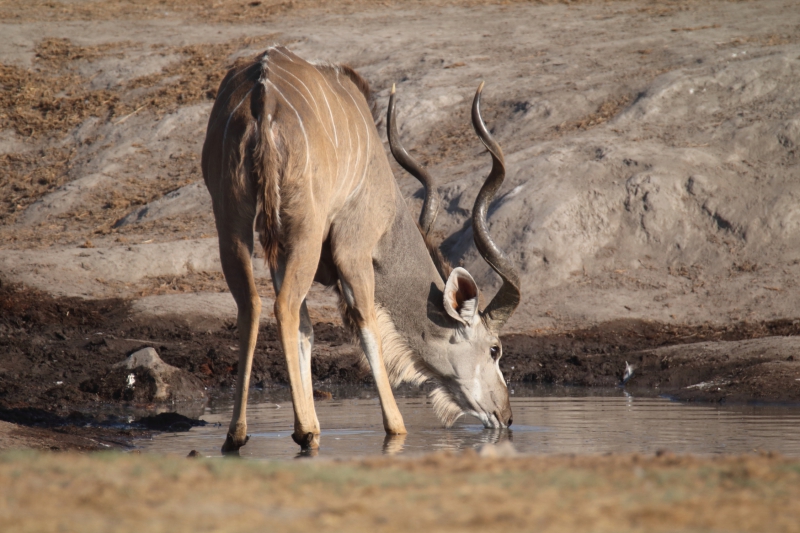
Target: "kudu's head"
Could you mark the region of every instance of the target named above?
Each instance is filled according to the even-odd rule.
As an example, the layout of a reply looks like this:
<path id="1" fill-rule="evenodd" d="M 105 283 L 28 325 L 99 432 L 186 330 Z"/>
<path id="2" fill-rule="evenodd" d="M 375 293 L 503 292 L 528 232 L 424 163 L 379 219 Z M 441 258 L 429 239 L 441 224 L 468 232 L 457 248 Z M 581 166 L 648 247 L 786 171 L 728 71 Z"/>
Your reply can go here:
<path id="1" fill-rule="evenodd" d="M 517 272 L 503 252 L 498 248 L 489 235 L 486 218 L 488 207 L 505 178 L 504 158 L 501 148 L 488 131 L 480 114 L 481 84 L 476 93 L 472 107 L 472 122 L 477 134 L 490 153 L 493 161 L 492 168 L 478 195 L 473 208 L 472 223 L 475 244 L 481 255 L 503 280 L 500 290 L 482 312 L 479 308 L 479 288 L 470 274 L 464 268 L 440 269 L 445 286 L 442 306 L 450 320 L 441 337 L 428 340 L 436 352 L 424 360 L 432 368 L 440 385 L 432 394 L 434 409 L 447 426 L 451 425 L 464 413 L 475 415 L 486 427 L 501 428 L 511 425 L 512 417 L 507 385 L 498 365 L 503 352 L 499 336 L 501 328 L 513 313 L 520 301 L 520 286 Z M 400 165 L 422 183 L 425 189 L 425 199 L 419 221 L 420 230 L 426 238 L 432 229 L 439 206 L 439 199 L 433 178 L 408 153 L 399 142 L 395 117 L 395 90 L 393 86 L 387 116 L 387 128 L 389 144 L 393 155 Z"/>

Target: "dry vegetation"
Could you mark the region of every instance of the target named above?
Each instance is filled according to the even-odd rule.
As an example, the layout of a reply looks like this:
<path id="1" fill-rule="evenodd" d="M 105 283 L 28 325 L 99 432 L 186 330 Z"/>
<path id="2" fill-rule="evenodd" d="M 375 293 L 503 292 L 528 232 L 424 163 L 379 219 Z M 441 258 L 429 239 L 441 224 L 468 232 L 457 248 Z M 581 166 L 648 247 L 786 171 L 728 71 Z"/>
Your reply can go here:
<path id="1" fill-rule="evenodd" d="M 540 531 L 544 532 L 711 531 L 758 531 L 785 532 L 800 531 L 800 465 L 797 461 L 765 456 L 706 459 L 663 454 L 658 457 L 621 456 L 485 459 L 470 451 L 459 456 L 433 455 L 411 460 L 374 459 L 345 462 L 250 462 L 113 455 L 94 456 L 14 454 L 0 455 L 0 528 L 9 531 L 62 531 L 78 527 L 82 531 L 351 531 Z"/>
<path id="2" fill-rule="evenodd" d="M 612 119 L 631 102 L 631 95 L 623 95 L 621 96 L 612 98 L 600 104 L 596 112 L 573 122 L 565 122 L 557 127 L 557 132 L 564 132 L 572 130 L 585 130 L 592 127 L 600 125 Z"/>
<path id="3" fill-rule="evenodd" d="M 305 9 L 318 9 L 346 13 L 374 6 L 416 7 L 420 6 L 440 8 L 453 6 L 462 7 L 481 5 L 507 5 L 515 3 L 530 2 L 530 0 L 383 0 L 379 2 L 372 0 L 337 0 L 333 2 L 318 0 L 100 0 L 89 2 L 73 2 L 54 0 L 33 0 L 23 3 L 6 0 L 0 3 L 0 20 L 15 22 L 35 20 L 55 21 L 76 20 L 140 19 L 157 19 L 169 15 L 176 15 L 197 21 L 210 22 L 238 22 L 257 23 L 269 20 L 277 15 Z M 689 2 L 683 0 L 655 2 L 648 6 L 636 10 L 662 16 L 684 9 Z M 538 4 L 577 3 L 602 3 L 603 0 L 534 0 Z"/>
<path id="4" fill-rule="evenodd" d="M 91 116 L 117 125 L 143 110 L 157 119 L 186 105 L 212 100 L 232 53 L 251 46 L 259 46 L 271 40 L 268 36 L 256 40 L 243 38 L 226 43 L 171 48 L 159 47 L 156 53 L 182 58 L 154 74 L 143 76 L 109 88 L 93 89 L 78 67 L 109 56 L 120 56 L 127 43 L 115 43 L 99 46 L 79 46 L 65 39 L 45 39 L 38 44 L 33 65 L 29 68 L 12 65 L 0 65 L 0 130 L 12 130 L 26 145 L 25 151 L 0 155 L 0 167 L 3 176 L 0 180 L 0 226 L 9 226 L 33 202 L 73 179 L 70 173 L 80 143 L 91 145 L 96 139 L 79 140 L 67 134 Z M 199 166 L 194 153 L 178 153 L 159 165 L 165 171 L 155 179 L 140 180 L 136 175 L 120 177 L 112 188 L 97 191 L 88 205 L 64 214 L 46 226 L 13 231 L 6 242 L 29 241 L 35 245 L 47 245 L 66 232 L 67 221 L 78 242 L 84 240 L 86 234 L 110 234 L 113 223 L 133 206 L 145 204 L 175 189 L 199 178 Z M 152 228 L 132 228 L 134 233 Z"/>
<path id="5" fill-rule="evenodd" d="M 178 276 L 146 278 L 137 284 L 136 294 L 141 297 L 150 295 L 169 294 L 178 294 L 202 292 L 228 292 L 228 287 L 221 272 L 193 272 L 183 276 Z M 256 286 L 261 297 L 274 298 L 274 290 L 270 280 L 263 278 L 256 278 Z"/>

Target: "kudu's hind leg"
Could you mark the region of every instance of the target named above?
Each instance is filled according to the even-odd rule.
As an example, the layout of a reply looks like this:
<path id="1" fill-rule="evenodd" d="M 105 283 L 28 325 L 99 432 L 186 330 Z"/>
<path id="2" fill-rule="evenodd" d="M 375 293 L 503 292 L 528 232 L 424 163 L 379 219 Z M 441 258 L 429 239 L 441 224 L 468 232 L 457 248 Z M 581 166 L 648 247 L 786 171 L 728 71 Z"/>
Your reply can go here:
<path id="1" fill-rule="evenodd" d="M 307 299 L 303 299 L 300 309 L 299 334 L 298 335 L 299 367 L 305 400 L 313 416 L 317 428 L 319 428 L 319 424 L 314 406 L 312 373 L 311 370 L 311 358 L 314 338 L 313 327 L 308 311 L 307 304 Z M 280 293 L 283 277 L 285 273 L 285 261 L 282 257 L 279 261 L 277 269 L 271 269 L 274 289 L 276 295 Z"/>
<path id="2" fill-rule="evenodd" d="M 290 236 L 293 245 L 286 258 L 284 271 L 275 303 L 275 313 L 290 380 L 295 420 L 293 440 L 303 448 L 318 448 L 320 428 L 314 410 L 310 367 L 311 331 L 310 323 L 304 301 L 313 281 L 320 255 L 322 240 L 321 232 L 307 231 Z M 306 358 L 303 354 L 306 350 L 300 346 L 305 345 L 308 349 Z"/>
<path id="3" fill-rule="evenodd" d="M 242 220 L 237 228 L 227 224 L 218 225 L 221 262 L 226 281 L 238 307 L 237 323 L 239 338 L 239 358 L 235 400 L 233 414 L 226 440 L 222 448 L 222 454 L 235 453 L 247 442 L 246 407 L 252 362 L 257 338 L 261 304 L 255 285 L 251 260 L 253 245 L 252 221 Z"/>
<path id="4" fill-rule="evenodd" d="M 374 301 L 374 275 L 371 257 L 367 256 L 340 258 L 337 262 L 345 300 L 350 310 L 353 319 L 358 327 L 361 346 L 368 360 L 378 391 L 382 410 L 384 427 L 387 434 L 400 435 L 407 433 L 402 417 L 394 398 L 384 360 L 380 332 L 377 326 L 377 319 Z"/>

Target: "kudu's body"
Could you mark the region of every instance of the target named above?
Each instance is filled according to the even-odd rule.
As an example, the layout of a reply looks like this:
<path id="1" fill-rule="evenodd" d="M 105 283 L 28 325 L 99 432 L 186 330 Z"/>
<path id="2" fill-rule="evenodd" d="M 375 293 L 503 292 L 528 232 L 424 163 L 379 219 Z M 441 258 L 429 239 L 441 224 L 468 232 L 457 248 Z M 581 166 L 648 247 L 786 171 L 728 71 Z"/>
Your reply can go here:
<path id="1" fill-rule="evenodd" d="M 245 413 L 250 372 L 261 308 L 252 273 L 253 229 L 257 229 L 272 275 L 276 293 L 275 314 L 287 363 L 295 416 L 294 440 L 306 449 L 318 447 L 320 428 L 314 409 L 310 357 L 314 334 L 304 299 L 313 281 L 336 287 L 341 295 L 343 320 L 357 333 L 376 382 L 387 434 L 402 434 L 406 431 L 390 387 L 393 382 L 435 380 L 440 385 L 433 393 L 434 408 L 447 424 L 465 412 L 476 414 L 488 427 L 503 427 L 510 424 L 511 413 L 506 386 L 496 361 L 499 357 L 498 333 L 477 309 L 477 287 L 463 268 L 444 277 L 398 190 L 367 102 L 368 86 L 351 68 L 307 63 L 284 48 L 271 48 L 255 60 L 234 66 L 222 82 L 209 121 L 202 162 L 204 178 L 212 198 L 224 274 L 238 307 L 240 354 L 234 412 L 223 452 L 235 451 L 247 441 Z"/>

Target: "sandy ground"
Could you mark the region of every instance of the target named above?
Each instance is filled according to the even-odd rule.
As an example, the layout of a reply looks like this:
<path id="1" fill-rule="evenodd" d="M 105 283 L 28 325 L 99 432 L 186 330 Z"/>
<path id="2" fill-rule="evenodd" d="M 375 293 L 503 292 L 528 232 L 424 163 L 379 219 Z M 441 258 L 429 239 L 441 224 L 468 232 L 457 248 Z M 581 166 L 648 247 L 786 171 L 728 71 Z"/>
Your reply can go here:
<path id="1" fill-rule="evenodd" d="M 473 452 L 457 456 L 435 455 L 409 460 L 376 459 L 347 462 L 302 461 L 286 462 L 247 462 L 232 460 L 204 460 L 111 454 L 87 456 L 68 455 L 2 454 L 0 458 L 0 524 L 4 531 L 149 531 L 156 532 L 237 531 L 435 531 L 652 532 L 690 531 L 729 532 L 794 532 L 800 530 L 800 462 L 777 457 L 755 456 L 708 459 L 663 455 L 659 457 L 622 456 L 527 458 L 482 458 Z"/>
<path id="2" fill-rule="evenodd" d="M 399 119 L 404 143 L 437 175 L 445 202 L 437 227 L 447 257 L 466 266 L 488 292 L 498 285 L 495 277 L 475 253 L 467 220 L 471 205 L 489 162 L 468 122 L 469 98 L 480 80 L 486 80 L 485 116 L 508 157 L 509 176 L 491 212 L 491 230 L 522 271 L 524 300 L 508 331 L 564 330 L 619 319 L 641 319 L 677 324 L 724 323 L 795 318 L 800 268 L 797 182 L 800 103 L 795 88 L 800 80 L 800 15 L 791 2 L 580 2 L 563 4 L 468 2 L 325 3 L 145 2 L 134 4 L 104 0 L 90 3 L 5 3 L 0 11 L 4 95 L 0 142 L 3 170 L 0 240 L 3 277 L 60 295 L 89 297 L 136 296 L 136 283 L 156 277 L 218 271 L 209 201 L 200 181 L 198 159 L 207 116 L 219 80 L 234 57 L 255 53 L 274 41 L 285 44 L 302 56 L 352 64 L 369 80 L 382 110 L 392 83 L 398 83 Z M 417 183 L 397 171 L 412 208 L 419 208 Z M 175 299 L 141 303 L 142 310 L 187 307 Z M 202 314 L 203 303 L 188 305 Z"/>

